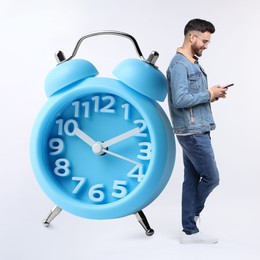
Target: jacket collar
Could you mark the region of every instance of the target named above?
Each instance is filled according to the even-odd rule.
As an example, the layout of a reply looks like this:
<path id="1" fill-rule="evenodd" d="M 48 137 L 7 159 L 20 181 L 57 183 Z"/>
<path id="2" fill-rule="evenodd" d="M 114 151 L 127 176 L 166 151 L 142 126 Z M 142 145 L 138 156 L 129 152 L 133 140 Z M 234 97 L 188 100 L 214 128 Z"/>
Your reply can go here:
<path id="1" fill-rule="evenodd" d="M 178 49 L 177 47 L 177 52 L 185 56 L 190 62 L 194 64 L 197 63 L 198 63 L 198 58 L 196 56 L 192 56 L 188 54 L 185 50 L 180 47 Z"/>

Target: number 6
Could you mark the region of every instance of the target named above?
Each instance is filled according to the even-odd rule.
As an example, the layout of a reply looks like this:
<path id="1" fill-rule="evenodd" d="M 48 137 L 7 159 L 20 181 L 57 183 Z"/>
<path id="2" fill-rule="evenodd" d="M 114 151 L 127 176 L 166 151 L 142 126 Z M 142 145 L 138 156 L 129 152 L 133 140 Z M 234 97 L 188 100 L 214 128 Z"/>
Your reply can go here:
<path id="1" fill-rule="evenodd" d="M 92 201 L 96 202 L 100 202 L 103 201 L 105 196 L 103 191 L 102 190 L 98 190 L 104 188 L 104 184 L 98 184 L 93 186 L 92 186 L 89 191 L 89 197 Z"/>

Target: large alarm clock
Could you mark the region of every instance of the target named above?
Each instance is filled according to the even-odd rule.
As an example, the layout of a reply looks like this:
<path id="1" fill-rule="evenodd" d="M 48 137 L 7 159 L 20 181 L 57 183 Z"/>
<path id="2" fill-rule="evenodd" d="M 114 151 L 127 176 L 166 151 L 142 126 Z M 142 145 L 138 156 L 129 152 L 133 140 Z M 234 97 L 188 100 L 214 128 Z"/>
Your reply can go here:
<path id="1" fill-rule="evenodd" d="M 57 205 L 51 212 L 50 218 L 54 218 L 62 209 L 81 217 L 92 219 L 107 219 L 118 218 L 136 213 L 139 221 L 146 220 L 142 210 L 158 197 L 166 185 L 172 173 L 175 159 L 175 142 L 171 125 L 165 113 L 157 101 L 163 101 L 166 96 L 166 79 L 154 64 L 159 55 L 154 52 L 145 60 L 137 43 L 131 35 L 122 32 L 112 31 L 101 31 L 84 36 L 79 40 L 71 57 L 66 59 L 61 51 L 57 55 L 59 63 L 47 76 L 45 83 L 45 90 L 48 100 L 37 117 L 32 131 L 30 149 L 32 167 L 36 178 L 41 188 L 52 201 Z M 139 55 L 139 59 L 128 59 L 120 63 L 113 72 L 116 78 L 110 78 L 98 77 L 98 72 L 94 65 L 86 60 L 74 58 L 81 43 L 84 39 L 98 35 L 111 35 L 122 36 L 132 40 Z M 145 230 L 153 232 L 147 222 Z"/>

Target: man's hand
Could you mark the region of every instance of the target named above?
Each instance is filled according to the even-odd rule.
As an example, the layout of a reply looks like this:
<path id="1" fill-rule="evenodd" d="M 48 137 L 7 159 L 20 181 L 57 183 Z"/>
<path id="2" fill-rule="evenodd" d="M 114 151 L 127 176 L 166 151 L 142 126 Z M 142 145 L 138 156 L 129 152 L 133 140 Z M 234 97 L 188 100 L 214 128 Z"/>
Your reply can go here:
<path id="1" fill-rule="evenodd" d="M 216 86 L 213 86 L 208 89 L 210 93 L 211 97 L 210 96 L 210 101 L 213 102 L 219 99 L 220 98 L 225 98 L 226 96 L 226 94 L 227 88 L 224 88 L 219 85 L 214 85 Z"/>

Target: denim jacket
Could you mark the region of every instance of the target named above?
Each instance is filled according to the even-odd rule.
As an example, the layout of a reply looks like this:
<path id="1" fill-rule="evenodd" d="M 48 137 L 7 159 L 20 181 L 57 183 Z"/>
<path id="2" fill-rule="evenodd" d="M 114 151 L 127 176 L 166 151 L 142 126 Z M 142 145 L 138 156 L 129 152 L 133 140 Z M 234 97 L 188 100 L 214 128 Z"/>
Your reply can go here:
<path id="1" fill-rule="evenodd" d="M 207 76 L 205 72 L 196 60 L 185 54 L 183 50 L 179 48 L 177 53 L 173 58 L 167 70 L 168 94 L 168 98 L 169 108 L 175 134 L 180 135 L 195 134 L 210 131 L 215 129 L 216 125 L 215 125 L 211 109 L 210 100 L 210 94 L 208 90 Z"/>

